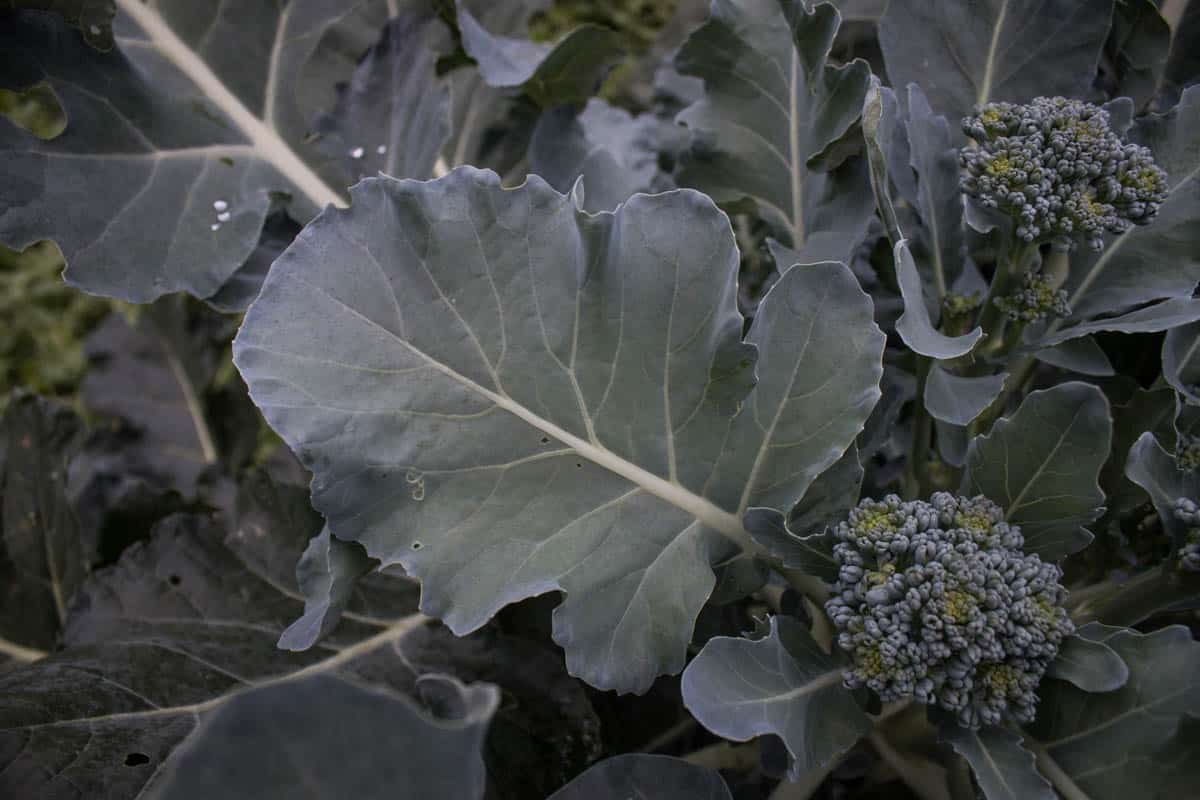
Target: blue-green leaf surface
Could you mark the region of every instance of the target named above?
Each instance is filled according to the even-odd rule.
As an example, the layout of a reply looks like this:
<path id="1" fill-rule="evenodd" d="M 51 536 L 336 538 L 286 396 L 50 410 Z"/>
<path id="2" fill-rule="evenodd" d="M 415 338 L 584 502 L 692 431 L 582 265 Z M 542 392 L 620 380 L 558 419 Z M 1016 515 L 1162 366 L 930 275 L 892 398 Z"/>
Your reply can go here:
<path id="1" fill-rule="evenodd" d="M 500 692 L 491 685 L 465 686 L 450 677 L 426 676 L 418 685 L 446 716 L 439 718 L 420 708 L 413 700 L 385 688 L 366 687 L 329 675 L 316 676 L 240 693 L 208 716 L 198 727 L 161 774 L 148 796 L 157 800 L 209 800 L 220 796 L 289 800 L 302 796 L 376 799 L 483 798 L 486 781 L 482 752 L 488 725 L 500 702 Z"/>
<path id="2" fill-rule="evenodd" d="M 588 215 L 538 178 L 506 191 L 492 172 L 462 167 L 431 183 L 376 178 L 357 185 L 351 210 L 326 212 L 276 262 L 235 343 L 235 360 L 268 420 L 314 473 L 314 506 L 326 515 L 334 535 L 361 543 L 385 565 L 398 563 L 423 583 L 422 607 L 460 633 L 476 629 L 507 603 L 558 589 L 567 596 L 555 613 L 554 631 L 573 673 L 600 687 L 643 692 L 658 674 L 680 670 L 696 614 L 714 585 L 711 566 L 751 541 L 740 518 L 751 505 L 787 508 L 850 446 L 879 396 L 883 337 L 871 320 L 871 303 L 846 267 L 832 262 L 793 268 L 767 293 L 745 342 L 735 300 L 738 257 L 727 218 L 706 197 L 689 190 L 633 197 L 613 214 Z"/>
<path id="3" fill-rule="evenodd" d="M 1047 780 L 1036 770 L 1033 754 L 1023 747 L 1020 735 L 1004 728 L 989 726 L 976 730 L 965 729 L 949 718 L 938 727 L 938 738 L 950 744 L 956 752 L 968 761 L 986 800 L 1054 800 L 1058 797 Z"/>
<path id="4" fill-rule="evenodd" d="M 779 735 L 790 754 L 789 779 L 797 780 L 811 770 L 821 767 L 848 749 L 870 729 L 870 720 L 842 684 L 843 663 L 838 655 L 826 655 L 799 622 L 789 617 L 773 616 L 767 637 L 756 640 L 721 636 L 712 638 L 685 670 L 682 681 L 684 703 L 703 726 L 725 738 L 743 742 L 764 734 Z"/>
<path id="5" fill-rule="evenodd" d="M 546 800 L 593 800 L 599 798 L 645 798 L 649 800 L 733 800 L 728 788 L 716 770 L 669 756 L 632 753 L 611 757 L 594 765 L 552 795 Z"/>
<path id="6" fill-rule="evenodd" d="M 1145 431 L 1130 448 L 1125 468 L 1125 475 L 1148 493 L 1162 522 L 1163 527 L 1177 544 L 1181 543 L 1187 535 L 1187 525 L 1175 518 L 1174 503 L 1178 498 L 1200 499 L 1200 473 L 1184 471 L 1178 468 L 1174 457 L 1161 446 L 1153 432 Z"/>
<path id="7" fill-rule="evenodd" d="M 956 120 L 972 112 L 972 107 L 993 101 L 1025 102 L 1035 97 L 1052 95 L 1081 96 L 1090 89 L 1112 17 L 1113 0 L 910 0 L 891 0 L 879 24 L 879 36 L 887 72 L 894 87 L 920 83 L 934 111 Z"/>
<path id="8" fill-rule="evenodd" d="M 214 295 L 254 251 L 274 193 L 289 195 L 288 213 L 304 222 L 326 204 L 344 203 L 352 154 L 323 152 L 309 137 L 316 114 L 335 105 L 335 84 L 352 76 L 359 58 L 378 40 L 389 10 L 385 0 L 297 0 L 286 6 L 256 3 L 198 4 L 189 0 L 117 0 L 116 47 L 109 53 L 94 52 L 70 27 L 52 15 L 28 12 L 10 17 L 0 31 L 0 87 L 20 90 L 44 81 L 59 99 L 68 120 L 63 134 L 44 141 L 6 119 L 0 120 L 0 170 L 5 174 L 7 191 L 0 198 L 0 238 L 17 249 L 41 238 L 54 238 L 67 259 L 66 280 L 88 291 L 143 303 L 167 292 L 184 291 L 202 298 Z M 406 115 L 418 104 L 443 102 L 444 94 L 427 58 L 408 77 L 401 94 L 390 94 L 392 113 L 347 117 L 338 126 L 345 140 L 372 160 L 379 145 L 389 146 L 394 156 L 413 143 L 413 135 L 393 136 L 415 125 Z M 418 118 L 441 126 L 438 114 Z M 80 197 L 104 198 L 97 202 L 79 202 Z"/>
<path id="9" fill-rule="evenodd" d="M 864 238 L 873 207 L 864 160 L 847 156 L 854 151 L 853 135 L 870 75 L 867 64 L 859 59 L 837 68 L 827 63 L 827 57 L 840 21 L 836 10 L 826 2 L 808 8 L 801 0 L 713 0 L 709 20 L 692 34 L 675 58 L 679 72 L 705 79 L 705 95 L 677 116 L 692 132 L 692 145 L 676 175 L 680 184 L 700 189 L 722 204 L 752 203 L 780 237 L 800 255 L 800 261 L 845 260 Z"/>
<path id="10" fill-rule="evenodd" d="M 1200 405 L 1200 322 L 1194 322 L 1171 329 L 1164 339 L 1162 351 L 1162 369 L 1165 380 L 1190 404 Z"/>
<path id="11" fill-rule="evenodd" d="M 1085 796 L 1094 800 L 1115 800 L 1148 795 L 1147 775 L 1156 761 L 1163 771 L 1180 754 L 1175 734 L 1188 718 L 1200 711 L 1200 647 L 1186 627 L 1175 625 L 1146 634 L 1127 629 L 1109 629 L 1100 637 L 1129 667 L 1129 677 L 1125 685 L 1114 691 L 1092 694 L 1066 682 L 1050 679 L 1042 681 L 1037 719 L 1027 729 L 1048 761 L 1064 772 Z"/>
<path id="12" fill-rule="evenodd" d="M 989 434 L 978 436 L 970 444 L 960 494 L 969 495 L 982 494 L 1003 507 L 1008 521 L 1022 526 L 1026 550 L 1055 561 L 1086 546 L 1093 538 L 1085 528 L 1103 513 L 1104 494 L 1097 483 L 1099 474 L 1109 454 L 1112 430 L 1109 403 L 1101 391 L 1088 383 L 1070 382 L 1029 394 L 1012 416 L 999 419 Z"/>
<path id="13" fill-rule="evenodd" d="M 1129 669 L 1119 655 L 1102 641 L 1121 630 L 1093 622 L 1083 628 L 1075 635 L 1068 637 L 1062 644 L 1057 655 L 1047 671 L 1046 676 L 1067 681 L 1087 692 L 1107 692 L 1116 690 L 1125 684 L 1129 677 Z"/>
<path id="14" fill-rule="evenodd" d="M 933 363 L 925 385 L 924 400 L 926 408 L 934 418 L 953 425 L 966 426 L 991 404 L 1003 387 L 1008 373 L 986 376 L 956 376 Z"/>
<path id="15" fill-rule="evenodd" d="M 937 330 L 932 321 L 924 298 L 921 277 L 907 243 L 902 241 L 896 244 L 894 251 L 894 261 L 897 279 L 904 302 L 904 312 L 896 323 L 897 331 L 908 346 L 918 354 L 941 360 L 959 357 L 969 352 L 983 335 L 982 329 L 977 327 L 969 333 L 959 336 L 948 336 Z"/>

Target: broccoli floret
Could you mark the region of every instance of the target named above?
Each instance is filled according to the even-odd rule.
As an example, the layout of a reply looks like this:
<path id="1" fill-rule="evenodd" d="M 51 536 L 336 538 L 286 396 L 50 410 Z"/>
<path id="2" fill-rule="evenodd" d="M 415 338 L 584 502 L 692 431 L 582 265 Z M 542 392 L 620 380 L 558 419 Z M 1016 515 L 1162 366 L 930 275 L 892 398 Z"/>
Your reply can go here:
<path id="1" fill-rule="evenodd" d="M 1180 498 L 1175 501 L 1174 512 L 1176 518 L 1188 526 L 1185 540 L 1179 551 L 1178 556 L 1177 568 L 1181 571 L 1195 573 L 1200 572 L 1200 509 L 1194 501 L 1186 498 Z"/>
<path id="2" fill-rule="evenodd" d="M 1025 722 L 1034 718 L 1038 681 L 1074 627 L 1062 605 L 1067 592 L 1060 584 L 1061 570 L 1022 550 L 1024 543 L 1019 527 L 1006 522 L 1001 508 L 984 497 L 966 498 L 939 491 L 928 501 L 902 501 L 892 494 L 881 501 L 864 499 L 834 531 L 839 576 L 826 609 L 838 632 L 838 644 L 853 660 L 843 677 L 848 688 L 870 687 L 886 702 L 910 698 L 951 711 L 962 726 L 974 728 L 1008 719 Z"/>
<path id="3" fill-rule="evenodd" d="M 1132 225 L 1147 224 L 1157 212 L 1167 193 L 1166 173 L 1156 165 L 1148 148 L 1125 142 L 1111 129 L 1107 112 L 1092 104 L 1060 97 L 1042 97 L 1026 105 L 992 103 L 981 107 L 976 115 L 963 119 L 963 130 L 980 145 L 961 149 L 960 159 L 964 172 L 960 182 L 962 190 L 986 207 L 999 209 L 1016 219 L 1018 236 L 1029 243 L 1055 240 L 1072 246 L 1076 236 L 1082 235 L 1094 250 L 1102 249 L 1104 232 L 1122 233 Z"/>
<path id="4" fill-rule="evenodd" d="M 1176 461 L 1178 468 L 1182 471 L 1190 473 L 1200 467 L 1200 436 L 1185 434 L 1178 436 L 1176 450 Z"/>
<path id="5" fill-rule="evenodd" d="M 962 294 L 951 292 L 943 297 L 941 322 L 944 332 L 952 336 L 966 334 L 972 327 L 978 310 L 982 304 L 980 293 Z"/>
<path id="6" fill-rule="evenodd" d="M 995 298 L 994 303 L 1010 320 L 1031 323 L 1052 315 L 1062 317 L 1070 314 L 1065 290 L 1057 289 L 1038 271 L 1030 271 L 1024 274 L 1022 289 L 1008 296 Z"/>

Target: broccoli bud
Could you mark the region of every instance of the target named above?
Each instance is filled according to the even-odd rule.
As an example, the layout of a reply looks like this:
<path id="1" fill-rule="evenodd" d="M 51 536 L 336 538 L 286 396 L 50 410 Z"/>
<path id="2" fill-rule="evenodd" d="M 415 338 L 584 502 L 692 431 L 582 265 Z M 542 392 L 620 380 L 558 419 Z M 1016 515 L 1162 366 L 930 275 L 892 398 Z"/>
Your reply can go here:
<path id="1" fill-rule="evenodd" d="M 1181 571 L 1195 573 L 1200 572 L 1200 509 L 1195 502 L 1186 498 L 1180 498 L 1175 501 L 1174 508 L 1175 518 L 1188 526 L 1185 541 L 1178 554 L 1177 568 Z"/>
<path id="2" fill-rule="evenodd" d="M 1049 315 L 1066 316 L 1070 313 L 1068 309 L 1066 291 L 1055 288 L 1039 271 L 1029 271 L 1024 276 L 1022 289 L 1006 297 L 997 297 L 993 302 L 1010 320 L 1030 323 L 1043 319 Z"/>
<path id="3" fill-rule="evenodd" d="M 1178 468 L 1182 471 L 1190 473 L 1200 467 L 1200 436 L 1184 434 L 1179 436 L 1176 449 L 1176 461 Z"/>
<path id="4" fill-rule="evenodd" d="M 966 498 L 939 491 L 928 501 L 904 501 L 892 494 L 879 501 L 864 499 L 834 531 L 839 576 L 826 609 L 839 634 L 838 644 L 853 660 L 843 677 L 848 688 L 869 687 L 887 702 L 909 697 L 951 711 L 963 727 L 974 728 L 1011 719 L 1025 723 L 1034 717 L 1037 685 L 1063 640 L 1075 630 L 1062 605 L 1066 595 L 1059 568 L 1023 551 L 1024 540 L 1019 527 L 1005 522 L 1001 508 L 984 497 Z"/>
<path id="5" fill-rule="evenodd" d="M 1153 218 L 1167 194 L 1166 173 L 1156 165 L 1150 151 L 1141 145 L 1123 143 L 1110 126 L 1108 112 L 1092 104 L 1060 97 L 1041 97 L 1026 105 L 993 102 L 980 108 L 978 114 L 963 119 L 963 131 L 977 141 L 979 148 L 963 148 L 960 152 L 962 190 L 984 206 L 1001 210 L 1016 220 L 1016 235 L 1028 242 L 1057 241 L 1072 246 L 1076 236 L 1082 235 L 1094 250 L 1102 249 L 1104 232 L 1122 233 L 1132 225 L 1146 224 Z"/>

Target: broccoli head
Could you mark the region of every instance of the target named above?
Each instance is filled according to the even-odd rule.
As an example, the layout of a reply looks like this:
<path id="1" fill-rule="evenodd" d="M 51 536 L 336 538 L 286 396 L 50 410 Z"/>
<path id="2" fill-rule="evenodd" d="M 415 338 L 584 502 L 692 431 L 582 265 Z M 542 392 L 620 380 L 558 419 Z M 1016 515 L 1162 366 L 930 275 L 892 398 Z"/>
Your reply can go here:
<path id="1" fill-rule="evenodd" d="M 992 103 L 982 106 L 976 115 L 963 119 L 963 131 L 979 144 L 960 150 L 962 190 L 984 206 L 1001 210 L 1015 219 L 1017 236 L 1028 242 L 1055 241 L 1070 245 L 1081 235 L 1095 251 L 1102 249 L 1104 232 L 1122 233 L 1132 225 L 1146 224 L 1153 218 L 1167 194 L 1166 173 L 1156 165 L 1148 148 L 1125 142 L 1111 129 L 1108 112 L 1093 104 L 1060 97 L 1041 97 L 1028 104 Z"/>
<path id="2" fill-rule="evenodd" d="M 869 687 L 887 702 L 910 697 L 953 713 L 960 724 L 971 729 L 1009 719 L 1025 723 L 1034 717 L 1037 685 L 1063 640 L 1075 630 L 1062 605 L 1066 595 L 1059 568 L 1023 551 L 1024 540 L 1019 527 L 1005 522 L 1001 508 L 984 497 L 966 498 L 939 491 L 928 501 L 903 501 L 893 494 L 880 501 L 864 499 L 834 531 L 839 576 L 826 609 L 838 633 L 838 644 L 853 660 L 843 677 L 848 688 Z"/>

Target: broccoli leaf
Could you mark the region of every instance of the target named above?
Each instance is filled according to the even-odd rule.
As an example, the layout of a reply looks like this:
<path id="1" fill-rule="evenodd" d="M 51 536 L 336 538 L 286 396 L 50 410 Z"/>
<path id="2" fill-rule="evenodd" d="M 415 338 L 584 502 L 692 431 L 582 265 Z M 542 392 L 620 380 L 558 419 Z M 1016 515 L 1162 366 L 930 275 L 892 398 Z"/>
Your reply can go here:
<path id="1" fill-rule="evenodd" d="M 352 209 L 323 214 L 275 264 L 235 343 L 235 360 L 268 420 L 314 473 L 314 506 L 326 515 L 334 535 L 360 543 L 385 565 L 400 564 L 423 583 L 422 607 L 460 633 L 474 630 L 509 602 L 555 590 L 567 593 L 554 618 L 555 639 L 566 648 L 570 671 L 599 687 L 644 692 L 658 675 L 681 669 L 696 614 L 714 585 L 711 565 L 726 560 L 732 545 L 751 546 L 740 517 L 750 506 L 792 507 L 816 477 L 847 450 L 879 396 L 883 336 L 871 320 L 870 302 L 846 267 L 828 262 L 789 269 L 764 300 L 745 343 L 735 301 L 737 254 L 728 220 L 707 198 L 689 190 L 633 197 L 613 214 L 588 215 L 536 177 L 516 189 L 503 190 L 495 173 L 462 167 L 428 184 L 375 178 L 355 186 Z"/>
<path id="2" fill-rule="evenodd" d="M 969 352 L 983 335 L 982 329 L 978 327 L 966 334 L 954 337 L 945 335 L 936 329 L 931 319 L 925 299 L 920 275 L 907 242 L 901 240 L 894 247 L 894 261 L 897 279 L 904 302 L 904 312 L 896 322 L 896 329 L 905 343 L 918 354 L 941 360 L 956 358 Z"/>
<path id="3" fill-rule="evenodd" d="M 1093 523 L 1103 511 L 1104 494 L 1098 484 L 1098 476 L 1108 456 L 1113 432 L 1108 400 L 1095 386 L 1078 382 L 1070 382 L 1029 394 L 1012 416 L 998 420 L 989 434 L 979 436 L 970 442 L 960 495 L 983 494 L 1006 510 L 1006 520 L 1021 526 L 1025 539 L 1025 550 L 1055 561 L 1086 546 L 1094 538 L 1083 526 Z"/>
<path id="4" fill-rule="evenodd" d="M 879 37 L 887 73 L 896 87 L 920 83 L 934 110 L 955 120 L 970 113 L 975 106 L 994 101 L 1027 101 L 1045 95 L 1079 96 L 1086 94 L 1092 83 L 1112 18 L 1113 0 L 987 0 L 970 4 L 955 0 L 891 0 L 879 24 Z"/>
<path id="5" fill-rule="evenodd" d="M 1052 346 L 1039 349 L 1033 355 L 1038 360 L 1064 370 L 1095 377 L 1107 377 L 1114 376 L 1116 372 L 1109 358 L 1092 337 L 1076 337 Z"/>
<path id="6" fill-rule="evenodd" d="M 33 12 L 18 13 L 0 29 L 0 86 L 22 90 L 43 82 L 54 92 L 67 117 L 66 131 L 44 142 L 7 120 L 0 120 L 0 160 L 11 188 L 0 202 L 0 237 L 17 248 L 42 238 L 54 238 L 67 260 L 66 280 L 90 292 L 141 302 L 178 290 L 203 298 L 214 296 L 254 251 L 274 196 L 289 195 L 288 213 L 304 222 L 325 205 L 345 203 L 346 153 L 332 159 L 308 138 L 317 113 L 334 105 L 334 83 L 351 77 L 359 57 L 375 42 L 389 10 L 385 0 L 359 0 L 352 5 L 306 0 L 270 8 L 249 4 L 198 6 L 190 0 L 165 0 L 152 6 L 136 0 L 117 0 L 116 48 L 99 54 L 54 16 Z M 392 99 L 392 113 L 344 117 L 338 132 L 377 158 L 376 148 L 398 136 L 392 153 L 415 140 L 410 124 L 394 125 L 412 107 L 445 99 L 427 58 L 428 75 L 411 74 L 404 96 Z M 104 198 L 104 202 L 78 203 L 80 194 Z M 423 122 L 444 128 L 444 120 L 433 114 Z M 344 127 L 352 123 L 370 127 L 356 132 Z M 426 28 L 403 29 L 424 36 Z"/>
<path id="7" fill-rule="evenodd" d="M 78 523 L 67 494 L 68 464 L 80 445 L 81 421 L 68 408 L 32 395 L 17 394 L 9 402 L 0 429 L 4 457 L 0 465 L 0 588 L 0 656 L 20 662 L 34 660 L 54 647 L 66 619 L 68 604 L 88 573 L 92 562 L 82 543 Z"/>
<path id="8" fill-rule="evenodd" d="M 334 538 L 326 527 L 309 542 L 296 567 L 296 580 L 305 599 L 305 613 L 282 633 L 278 645 L 284 649 L 296 651 L 307 650 L 336 627 L 355 589 L 357 579 L 371 569 L 372 563 L 360 546 Z"/>
<path id="9" fill-rule="evenodd" d="M 919 85 L 911 82 L 907 87 L 908 95 L 906 128 L 911 156 L 911 167 L 917 177 L 915 197 L 908 198 L 915 207 L 922 223 L 913 234 L 912 249 L 917 265 L 928 265 L 939 302 L 959 277 L 965 257 L 963 229 L 963 197 L 959 187 L 958 143 L 960 137 L 947 119 L 934 113 Z"/>
<path id="10" fill-rule="evenodd" d="M 434 174 L 438 156 L 448 137 L 450 124 L 450 92 L 448 80 L 436 77 L 437 58 L 449 45 L 449 33 L 444 23 L 433 14 L 430 2 L 419 0 L 408 5 L 386 23 L 380 38 L 362 58 L 348 82 L 338 85 L 335 105 L 314 122 L 318 149 L 327 160 L 327 170 L 337 186 L 347 186 L 380 172 L 400 177 L 427 179 Z"/>
<path id="11" fill-rule="evenodd" d="M 656 800 L 732 800 L 732 795 L 718 772 L 713 769 L 668 756 L 635 753 L 615 756 L 595 764 L 568 784 L 550 796 L 547 800 L 591 800 L 598 798 L 647 797 Z"/>
<path id="12" fill-rule="evenodd" d="M 781 737 L 790 755 L 789 780 L 799 780 L 805 773 L 825 765 L 855 744 L 870 728 L 869 719 L 842 684 L 843 662 L 838 654 L 826 655 L 799 622 L 789 617 L 772 616 L 769 635 L 759 640 L 720 636 L 710 640 L 683 673 L 682 690 L 685 705 L 706 728 L 727 739 L 746 741 L 767 733 Z"/>
<path id="13" fill-rule="evenodd" d="M 1153 432 L 1147 430 L 1138 438 L 1129 451 L 1125 472 L 1126 476 L 1148 493 L 1165 530 L 1177 545 L 1182 543 L 1187 534 L 1187 525 L 1176 518 L 1174 512 L 1174 503 L 1178 498 L 1200 499 L 1200 473 L 1186 471 L 1179 469 L 1173 456 L 1163 449 Z"/>
<path id="14" fill-rule="evenodd" d="M 497 88 L 521 88 L 544 107 L 583 102 L 593 93 L 609 66 L 623 54 L 620 37 L 613 31 L 596 25 L 581 25 L 554 44 L 542 43 L 490 33 L 474 16 L 465 4 L 460 0 L 457 5 L 458 19 L 464 51 L 478 63 L 480 77 L 490 86 Z"/>
<path id="15" fill-rule="evenodd" d="M 288 491 L 274 497 L 255 492 L 262 509 L 246 505 L 236 528 L 228 533 L 209 518 L 177 515 L 160 523 L 149 540 L 128 548 L 116 566 L 96 571 L 79 592 L 68 619 L 64 649 L 34 663 L 6 671 L 0 679 L 0 796 L 55 797 L 72 793 L 117 798 L 144 796 L 150 780 L 207 719 L 252 687 L 287 687 L 315 676 L 335 676 L 420 697 L 422 675 L 437 673 L 498 684 L 512 701 L 496 715 L 486 757 L 491 778 L 519 796 L 543 796 L 596 757 L 594 732 L 598 722 L 582 687 L 564 673 L 560 659 L 540 645 L 487 632 L 461 640 L 412 611 L 416 598 L 410 581 L 389 579 L 393 586 L 361 587 L 339 627 L 313 649 L 297 654 L 275 647 L 286 622 L 298 615 L 302 606 L 290 573 L 310 528 L 286 520 L 310 515 L 304 491 Z M 316 758 L 307 763 L 316 770 L 336 769 L 337 763 Z M 558 755 L 553 765 L 544 763 L 548 746 Z M 209 796 L 233 796 L 235 792 L 216 791 Z M 408 761 L 392 749 L 389 759 Z M 311 732 L 294 729 L 288 739 Z"/>
<path id="16" fill-rule="evenodd" d="M 1048 333 L 1037 344 L 1042 347 L 1054 345 L 1080 337 L 1103 331 L 1126 333 L 1150 333 L 1168 330 L 1197 321 L 1200 317 L 1200 301 L 1189 296 L 1172 298 L 1120 315 L 1084 322 Z"/>
<path id="17" fill-rule="evenodd" d="M 1005 373 L 988 376 L 957 376 L 942 369 L 936 364 L 932 364 L 925 386 L 924 403 L 931 416 L 938 420 L 957 426 L 966 426 L 989 406 L 1002 389 L 1009 374 Z"/>
<path id="18" fill-rule="evenodd" d="M 1153 0 L 1124 0 L 1116 3 L 1111 35 L 1105 49 L 1112 70 L 1113 96 L 1131 98 L 1136 109 L 1142 110 L 1155 99 L 1161 88 L 1170 50 L 1172 36 L 1170 27 Z"/>
<path id="19" fill-rule="evenodd" d="M 1022 737 L 1018 734 L 1000 727 L 989 726 L 976 730 L 965 729 L 951 718 L 938 726 L 938 735 L 941 740 L 950 744 L 956 752 L 967 760 L 987 800 L 1054 800 L 1058 797 L 1049 783 L 1036 769 L 1033 754 L 1022 746 Z"/>
<path id="20" fill-rule="evenodd" d="M 692 143 L 677 172 L 678 183 L 704 191 L 722 205 L 753 204 L 781 239 L 799 254 L 800 263 L 824 260 L 848 261 L 853 250 L 863 241 L 873 208 L 864 161 L 850 155 L 855 148 L 854 134 L 871 71 L 861 58 L 837 68 L 826 61 L 841 18 L 828 2 L 809 8 L 800 0 L 713 0 L 709 20 L 692 34 L 675 58 L 679 71 L 705 80 L 705 95 L 676 118 L 692 131 Z"/>
<path id="21" fill-rule="evenodd" d="M 116 13 L 116 4 L 114 0 L 7 0 L 8 8 L 12 10 L 43 10 L 55 12 L 60 15 L 73 27 L 79 30 L 88 44 L 98 50 L 105 52 L 111 50 L 114 44 L 113 35 L 113 19 Z"/>
<path id="22" fill-rule="evenodd" d="M 1066 287 L 1074 319 L 1121 311 L 1135 305 L 1163 298 L 1190 298 L 1200 278 L 1200 86 L 1185 91 L 1177 105 L 1164 114 L 1150 114 L 1138 119 L 1130 130 L 1129 139 L 1150 148 L 1158 164 L 1167 172 L 1168 196 L 1149 225 L 1133 227 L 1122 235 L 1110 237 L 1103 253 L 1075 258 Z"/>
<path id="23" fill-rule="evenodd" d="M 655 129 L 662 123 L 653 115 L 633 116 L 594 97 L 579 114 L 569 107 L 562 107 L 543 114 L 534 130 L 529 155 L 531 169 L 559 191 L 570 191 L 576 179 L 582 175 L 585 183 L 584 206 L 589 212 L 611 210 L 636 192 L 653 190 L 656 180 L 670 188 L 669 177 L 660 175 Z"/>
<path id="24" fill-rule="evenodd" d="M 1078 634 L 1067 638 L 1062 644 L 1057 655 L 1046 673 L 1050 677 L 1067 681 L 1087 692 L 1109 692 L 1122 687 L 1129 678 L 1129 668 L 1118 654 L 1101 641 L 1119 629 L 1109 627 L 1093 622 L 1080 629 Z"/>
<path id="25" fill-rule="evenodd" d="M 1200 405 L 1200 322 L 1193 322 L 1169 330 L 1164 340 L 1162 350 L 1162 370 L 1164 379 L 1191 404 Z"/>
<path id="26" fill-rule="evenodd" d="M 204 718 L 155 782 L 148 796 L 162 800 L 184 800 L 219 797 L 292 798 L 303 796 L 346 797 L 382 800 L 386 798 L 483 798 L 486 776 L 481 752 L 488 725 L 499 704 L 500 694 L 493 685 L 466 686 L 445 676 L 425 675 L 417 685 L 441 714 L 431 715 L 405 696 L 385 688 L 362 686 L 337 677 L 320 674 L 239 693 Z"/>
<path id="27" fill-rule="evenodd" d="M 1038 717 L 1027 729 L 1035 740 L 1040 763 L 1064 773 L 1085 796 L 1097 800 L 1115 800 L 1145 794 L 1147 769 L 1157 762 L 1165 769 L 1178 755 L 1177 729 L 1200 710 L 1200 647 L 1186 627 L 1174 625 L 1146 634 L 1127 629 L 1110 629 L 1100 637 L 1129 667 L 1129 679 L 1122 688 L 1099 694 L 1087 692 L 1067 682 L 1049 679 L 1042 682 Z"/>

